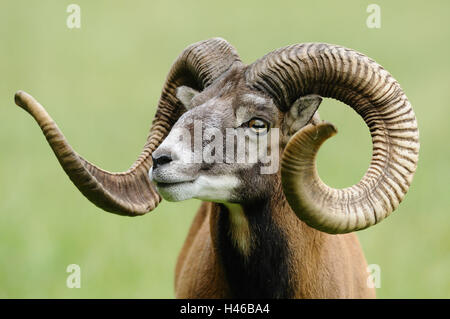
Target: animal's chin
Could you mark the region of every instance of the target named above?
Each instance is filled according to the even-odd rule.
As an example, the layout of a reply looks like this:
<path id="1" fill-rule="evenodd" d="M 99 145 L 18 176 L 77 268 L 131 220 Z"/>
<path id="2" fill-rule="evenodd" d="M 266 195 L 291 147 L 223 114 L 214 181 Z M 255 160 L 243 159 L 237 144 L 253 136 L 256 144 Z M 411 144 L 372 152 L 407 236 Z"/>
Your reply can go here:
<path id="1" fill-rule="evenodd" d="M 170 183 L 158 182 L 155 183 L 157 189 L 160 194 L 164 199 L 168 201 L 175 202 L 189 199 L 193 197 L 195 185 L 194 186 L 195 180 L 186 181 Z"/>
<path id="2" fill-rule="evenodd" d="M 217 176 L 199 175 L 196 179 L 171 183 L 160 182 L 153 180 L 161 196 L 166 200 L 174 202 L 194 198 L 207 201 L 220 202 L 228 202 L 233 201 L 234 197 L 233 194 L 240 184 L 238 177 L 223 175 Z"/>

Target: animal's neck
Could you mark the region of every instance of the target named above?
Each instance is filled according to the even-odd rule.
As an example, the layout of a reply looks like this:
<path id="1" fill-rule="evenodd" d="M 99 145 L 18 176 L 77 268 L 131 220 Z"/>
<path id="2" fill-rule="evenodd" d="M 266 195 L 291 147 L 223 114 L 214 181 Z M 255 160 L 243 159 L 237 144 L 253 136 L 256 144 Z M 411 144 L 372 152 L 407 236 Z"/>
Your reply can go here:
<path id="1" fill-rule="evenodd" d="M 283 206 L 279 201 L 286 201 L 274 196 L 244 206 L 233 204 L 217 204 L 217 213 L 212 224 L 212 232 L 216 237 L 214 241 L 232 294 L 236 297 L 283 298 L 293 297 L 294 280 L 290 277 L 289 260 L 290 253 L 287 235 L 281 226 L 278 217 L 282 214 Z"/>

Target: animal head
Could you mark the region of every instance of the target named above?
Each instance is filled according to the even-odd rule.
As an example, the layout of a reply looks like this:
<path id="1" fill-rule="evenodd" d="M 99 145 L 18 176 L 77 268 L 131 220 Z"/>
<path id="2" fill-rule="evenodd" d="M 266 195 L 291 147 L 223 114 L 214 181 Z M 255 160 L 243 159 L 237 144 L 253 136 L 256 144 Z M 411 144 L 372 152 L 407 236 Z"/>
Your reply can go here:
<path id="1" fill-rule="evenodd" d="M 287 139 L 311 120 L 321 101 L 320 96 L 312 95 L 298 99 L 291 107 L 289 112 L 282 112 L 266 94 L 248 86 L 245 79 L 246 66 L 238 64 L 224 73 L 219 80 L 201 92 L 187 86 L 181 86 L 176 89 L 176 95 L 186 110 L 175 123 L 168 135 L 160 145 L 152 154 L 153 166 L 148 174 L 160 193 L 165 199 L 176 201 L 193 198 L 218 202 L 249 203 L 263 198 L 273 192 L 274 185 L 279 185 L 279 160 L 281 148 Z"/>
<path id="2" fill-rule="evenodd" d="M 16 103 L 28 111 L 37 120 L 63 168 L 80 191 L 97 206 L 110 212 L 133 216 L 143 214 L 154 209 L 163 197 L 173 201 L 195 198 L 216 202 L 247 203 L 270 195 L 277 186 L 281 187 L 289 204 L 298 217 L 312 227 L 331 233 L 344 233 L 366 228 L 379 222 L 395 210 L 407 192 L 417 165 L 419 147 L 417 123 L 411 105 L 399 85 L 387 71 L 365 55 L 343 47 L 321 43 L 297 44 L 273 51 L 250 65 L 244 65 L 233 47 L 223 39 L 217 38 L 193 44 L 185 49 L 177 59 L 168 74 L 145 147 L 139 158 L 126 173 L 109 173 L 88 162 L 73 150 L 43 107 L 24 91 L 16 93 Z M 352 107 L 362 118 L 370 129 L 373 143 L 372 161 L 368 170 L 359 183 L 347 189 L 333 189 L 324 184 L 318 176 L 315 164 L 315 157 L 322 143 L 337 132 L 331 123 L 320 121 L 316 112 L 323 97 L 335 98 Z"/>

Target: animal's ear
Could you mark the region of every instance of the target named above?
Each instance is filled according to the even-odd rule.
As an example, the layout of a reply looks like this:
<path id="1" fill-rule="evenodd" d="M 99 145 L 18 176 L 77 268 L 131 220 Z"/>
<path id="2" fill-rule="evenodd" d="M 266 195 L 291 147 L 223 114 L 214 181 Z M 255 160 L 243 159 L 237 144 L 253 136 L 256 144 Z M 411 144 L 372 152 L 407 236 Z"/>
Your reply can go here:
<path id="1" fill-rule="evenodd" d="M 193 99 L 199 92 L 187 86 L 181 86 L 176 89 L 176 96 L 188 110 L 192 108 L 192 101 Z"/>
<path id="2" fill-rule="evenodd" d="M 321 120 L 316 112 L 319 106 L 322 101 L 322 97 L 318 95 L 313 94 L 301 97 L 294 102 L 289 110 L 284 114 L 283 132 L 285 135 L 290 136 L 297 132 L 297 131 L 310 122 L 315 124 Z"/>

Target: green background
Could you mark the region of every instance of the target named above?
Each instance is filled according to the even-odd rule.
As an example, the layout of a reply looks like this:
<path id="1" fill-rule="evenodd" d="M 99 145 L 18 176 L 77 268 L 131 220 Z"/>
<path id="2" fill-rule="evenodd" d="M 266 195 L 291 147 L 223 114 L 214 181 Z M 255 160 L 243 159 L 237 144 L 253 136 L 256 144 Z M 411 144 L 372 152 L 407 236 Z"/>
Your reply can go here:
<path id="1" fill-rule="evenodd" d="M 16 90 L 23 89 L 33 95 L 47 108 L 76 150 L 89 160 L 112 172 L 126 170 L 137 157 L 145 141 L 165 77 L 173 61 L 187 45 L 211 37 L 222 36 L 236 47 L 245 62 L 250 63 L 270 51 L 289 44 L 314 41 L 339 44 L 365 53 L 389 70 L 402 86 L 414 107 L 420 128 L 421 148 L 419 166 L 409 193 L 399 209 L 383 223 L 358 233 L 369 264 L 378 264 L 381 268 L 381 287 L 376 291 L 380 298 L 450 298 L 450 243 L 449 144 L 450 94 L 449 79 L 450 1 L 117 1 L 76 1 L 81 7 L 81 29 L 69 29 L 66 25 L 68 1 L 2 1 L 0 8 L 0 298 L 50 297 L 57 298 L 99 297 L 174 298 L 173 284 L 175 261 L 199 202 L 195 200 L 178 203 L 163 202 L 156 210 L 143 217 L 127 218 L 105 213 L 86 200 L 71 183 L 62 170 L 33 119 L 15 105 L 12 98 Z M 371 153 L 370 136 L 364 124 L 349 107 L 327 99 L 321 108 L 321 117 L 336 124 L 340 133 L 324 145 L 319 154 L 319 173 L 326 182 L 335 187 L 351 186 L 361 178 L 369 164 Z M 370 29 L 366 26 L 367 6 L 375 2 L 381 6 L 381 29 Z M 66 288 L 66 267 L 73 263 L 81 266 L 81 289 Z"/>

